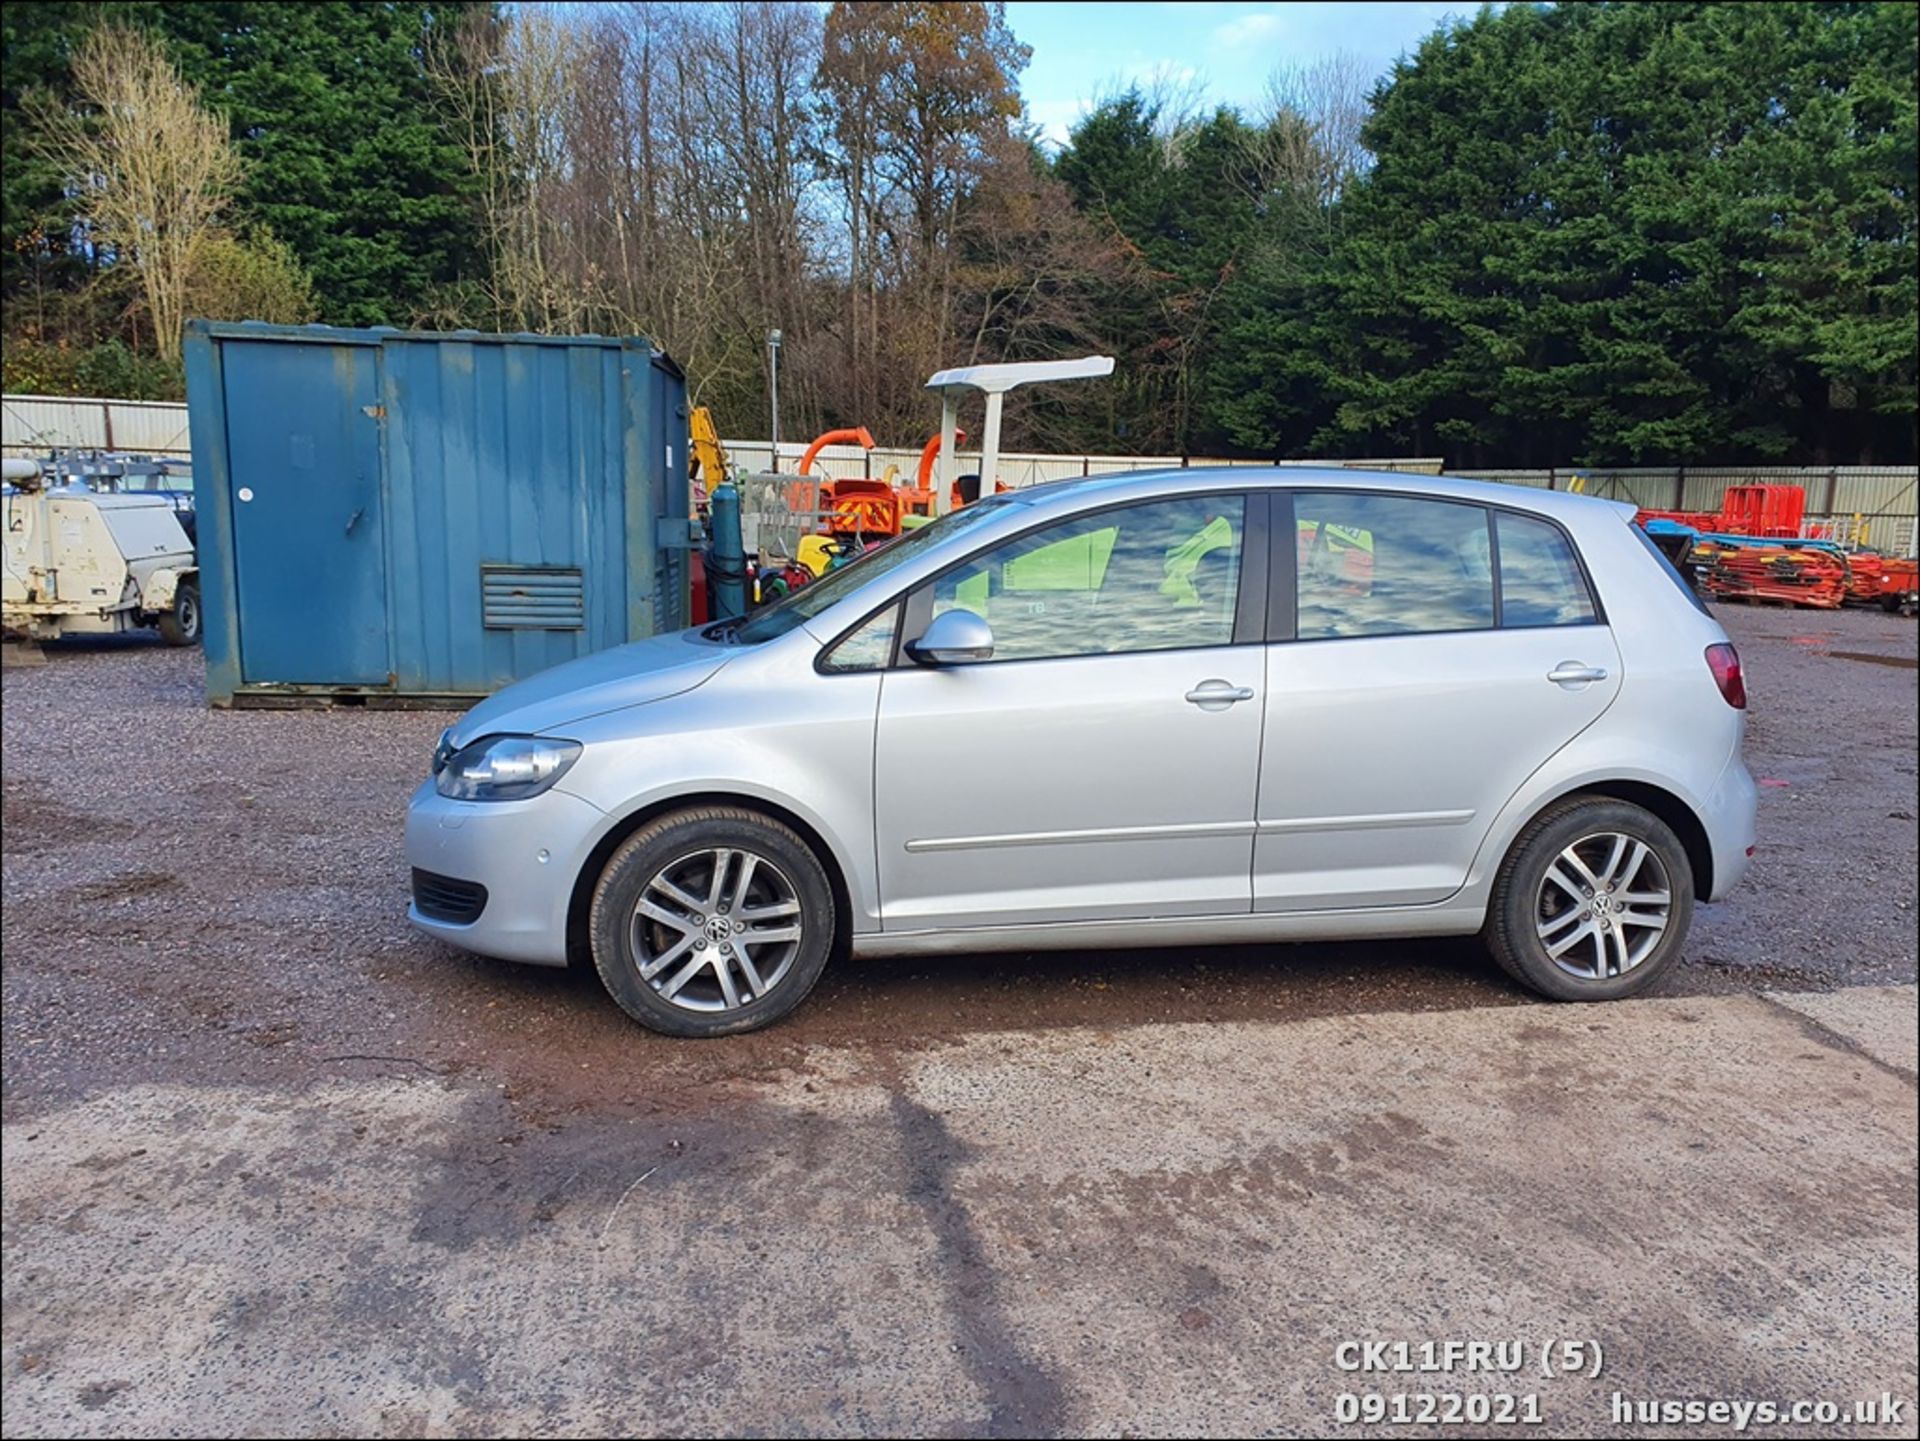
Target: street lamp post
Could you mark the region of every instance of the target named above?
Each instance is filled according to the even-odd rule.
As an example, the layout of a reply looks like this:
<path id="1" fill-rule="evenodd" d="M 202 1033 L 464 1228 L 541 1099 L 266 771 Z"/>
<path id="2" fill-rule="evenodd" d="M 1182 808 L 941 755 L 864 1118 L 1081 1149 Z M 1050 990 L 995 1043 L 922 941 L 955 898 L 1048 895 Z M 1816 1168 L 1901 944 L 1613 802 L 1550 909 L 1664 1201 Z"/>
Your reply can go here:
<path id="1" fill-rule="evenodd" d="M 767 341 L 770 365 L 771 416 L 772 470 L 777 472 L 779 463 L 780 417 L 778 379 L 779 367 L 779 353 L 782 337 L 780 329 L 773 329 L 768 332 Z"/>

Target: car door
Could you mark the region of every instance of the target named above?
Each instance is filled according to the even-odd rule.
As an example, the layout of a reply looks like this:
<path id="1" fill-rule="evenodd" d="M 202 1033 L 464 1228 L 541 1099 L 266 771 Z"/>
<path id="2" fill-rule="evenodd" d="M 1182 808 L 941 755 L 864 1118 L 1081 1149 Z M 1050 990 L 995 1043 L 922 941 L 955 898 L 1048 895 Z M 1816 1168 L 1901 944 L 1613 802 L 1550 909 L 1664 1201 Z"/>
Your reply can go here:
<path id="1" fill-rule="evenodd" d="M 876 741 L 876 838 L 885 931 L 1248 912 L 1263 682 L 1260 631 L 1265 601 L 1265 497 L 1240 492 L 1154 500 L 1056 519 L 977 553 L 918 588 L 909 600 L 905 633 L 911 640 L 940 612 L 960 606 L 986 618 L 995 636 L 991 660 L 936 668 L 902 661 L 882 681 Z"/>
<path id="2" fill-rule="evenodd" d="M 1275 613 L 1270 646 L 1254 872 L 1255 910 L 1333 909 L 1436 902 L 1458 890 L 1494 817 L 1534 770 L 1604 712 L 1622 684 L 1619 654 L 1569 537 L 1544 518 L 1438 499 L 1353 490 L 1294 493 L 1274 499 Z"/>

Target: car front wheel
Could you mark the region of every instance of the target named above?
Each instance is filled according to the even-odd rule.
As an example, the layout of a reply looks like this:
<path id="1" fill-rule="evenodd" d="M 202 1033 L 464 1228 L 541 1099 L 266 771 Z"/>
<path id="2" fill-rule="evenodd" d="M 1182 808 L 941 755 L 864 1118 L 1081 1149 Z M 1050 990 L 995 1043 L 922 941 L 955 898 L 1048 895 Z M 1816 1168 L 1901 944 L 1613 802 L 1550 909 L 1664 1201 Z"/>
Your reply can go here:
<path id="1" fill-rule="evenodd" d="M 1541 994 L 1559 1000 L 1615 1000 L 1640 993 L 1658 983 L 1677 960 L 1691 922 L 1695 880 L 1684 847 L 1664 821 L 1636 805 L 1603 797 L 1579 796 L 1550 808 L 1529 825 L 1509 852 L 1494 886 L 1484 936 L 1494 959 L 1518 981 Z"/>
<path id="2" fill-rule="evenodd" d="M 612 998 L 635 1020 L 667 1035 L 709 1038 L 758 1028 L 785 1016 L 811 992 L 832 952 L 837 921 L 833 889 L 818 858 L 799 835 L 773 818 L 735 807 L 699 807 L 671 813 L 642 826 L 609 859 L 594 892 L 590 917 L 591 948 L 596 968 Z"/>

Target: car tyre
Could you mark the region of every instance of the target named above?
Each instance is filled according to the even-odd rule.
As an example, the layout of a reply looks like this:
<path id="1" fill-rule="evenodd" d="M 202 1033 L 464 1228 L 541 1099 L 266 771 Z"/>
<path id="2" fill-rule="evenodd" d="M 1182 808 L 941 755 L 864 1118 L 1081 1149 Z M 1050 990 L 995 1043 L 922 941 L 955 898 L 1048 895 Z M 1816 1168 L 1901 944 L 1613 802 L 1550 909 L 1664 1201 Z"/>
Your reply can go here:
<path id="1" fill-rule="evenodd" d="M 708 1038 L 754 1030 L 784 1018 L 811 992 L 834 949 L 839 922 L 833 885 L 814 849 L 791 828 L 756 811 L 728 806 L 702 806 L 668 813 L 642 826 L 608 859 L 593 892 L 588 925 L 593 962 L 606 990 L 628 1015 L 653 1030 L 676 1037 Z"/>
<path id="2" fill-rule="evenodd" d="M 197 582 L 181 581 L 176 588 L 172 608 L 157 617 L 156 626 L 164 642 L 169 646 L 180 647 L 193 645 L 200 640 L 202 615 Z"/>
<path id="3" fill-rule="evenodd" d="M 1551 999 L 1573 1001 L 1613 1000 L 1640 994 L 1661 982 L 1676 964 L 1691 922 L 1694 900 L 1694 874 L 1685 849 L 1670 827 L 1642 807 L 1610 798 L 1582 794 L 1552 805 L 1526 827 L 1508 852 L 1494 885 L 1482 938 L 1496 962 L 1523 986 Z"/>

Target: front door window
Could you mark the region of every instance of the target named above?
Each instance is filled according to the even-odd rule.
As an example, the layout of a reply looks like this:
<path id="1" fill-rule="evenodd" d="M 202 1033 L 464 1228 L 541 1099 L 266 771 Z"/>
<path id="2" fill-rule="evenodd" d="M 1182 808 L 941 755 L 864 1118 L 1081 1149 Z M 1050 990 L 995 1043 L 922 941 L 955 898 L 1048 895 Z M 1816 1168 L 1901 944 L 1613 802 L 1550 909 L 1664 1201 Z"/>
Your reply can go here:
<path id="1" fill-rule="evenodd" d="M 963 607 L 987 619 L 995 638 L 994 662 L 1227 646 L 1232 640 L 1245 536 L 1245 497 L 1226 494 L 1147 503 L 1080 516 L 1016 538 L 971 559 L 933 582 L 932 614 Z"/>

